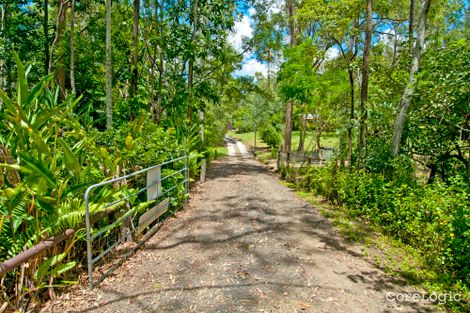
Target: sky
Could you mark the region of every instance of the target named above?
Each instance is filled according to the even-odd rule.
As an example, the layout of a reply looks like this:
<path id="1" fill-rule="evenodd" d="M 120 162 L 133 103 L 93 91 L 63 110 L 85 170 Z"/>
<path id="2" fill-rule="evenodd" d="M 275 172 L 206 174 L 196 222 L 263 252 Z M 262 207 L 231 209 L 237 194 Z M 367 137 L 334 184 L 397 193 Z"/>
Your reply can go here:
<path id="1" fill-rule="evenodd" d="M 253 7 L 244 12 L 243 16 L 237 21 L 235 23 L 234 29 L 229 36 L 228 41 L 239 53 L 243 52 L 242 42 L 243 38 L 252 38 L 253 34 L 253 29 L 251 25 L 253 24 L 253 19 L 250 17 L 255 13 Z M 259 72 L 266 76 L 268 70 L 267 65 L 257 60 L 254 55 L 250 52 L 245 52 L 242 64 L 242 68 L 234 73 L 234 77 L 247 76 L 254 76 L 258 72 Z"/>
<path id="2" fill-rule="evenodd" d="M 240 10 L 243 14 L 240 19 L 235 22 L 234 30 L 230 34 L 228 40 L 231 45 L 240 53 L 243 52 L 242 41 L 243 43 L 243 38 L 252 38 L 254 30 L 252 26 L 254 23 L 252 16 L 256 13 L 253 7 L 248 9 Z M 253 76 L 258 72 L 262 73 L 265 76 L 267 76 L 268 68 L 266 63 L 258 61 L 251 52 L 245 52 L 242 64 L 242 68 L 234 73 L 234 77 L 247 76 Z M 339 55 L 339 51 L 337 47 L 332 47 L 327 52 L 326 59 L 334 59 Z M 269 9 L 271 13 L 276 13 L 281 10 L 284 2 L 283 0 L 278 0 L 278 4 Z M 288 37 L 285 41 L 288 42 Z"/>

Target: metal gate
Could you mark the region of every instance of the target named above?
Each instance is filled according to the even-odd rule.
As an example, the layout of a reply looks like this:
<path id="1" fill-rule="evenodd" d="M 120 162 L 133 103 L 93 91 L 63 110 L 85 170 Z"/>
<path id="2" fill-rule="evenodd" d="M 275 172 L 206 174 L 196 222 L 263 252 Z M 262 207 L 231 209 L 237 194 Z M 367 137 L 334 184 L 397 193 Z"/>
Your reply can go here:
<path id="1" fill-rule="evenodd" d="M 189 177 L 188 158 L 186 152 L 183 156 L 131 173 L 127 175 L 92 185 L 87 188 L 84 196 L 86 209 L 85 219 L 86 223 L 87 256 L 89 283 L 90 288 L 94 287 L 93 267 L 98 261 L 114 249 L 121 243 L 131 238 L 136 234 L 141 234 L 161 216 L 167 211 L 172 197 L 171 192 L 179 187 L 183 188 L 183 195 L 187 194 L 189 189 Z M 116 189 L 116 184 L 126 184 L 132 178 L 137 191 L 123 196 L 108 203 L 100 203 L 100 212 L 106 212 L 106 209 L 117 207 L 121 208 L 120 213 L 113 222 L 99 228 L 93 227 L 100 220 L 92 220 L 95 212 L 91 212 L 91 207 L 95 204 L 91 198 L 93 194 L 98 192 L 100 188 Z M 148 204 L 152 200 L 152 207 L 144 212 L 138 211 L 139 206 L 130 207 L 129 200 L 140 197 L 140 203 Z M 94 242 L 98 241 L 105 236 L 106 246 L 98 251 L 94 251 L 93 246 Z M 137 224 L 135 218 L 139 217 Z M 146 197 L 142 193 L 146 191 Z M 139 184 L 144 186 L 140 188 Z M 114 231 L 113 235 L 109 234 Z"/>

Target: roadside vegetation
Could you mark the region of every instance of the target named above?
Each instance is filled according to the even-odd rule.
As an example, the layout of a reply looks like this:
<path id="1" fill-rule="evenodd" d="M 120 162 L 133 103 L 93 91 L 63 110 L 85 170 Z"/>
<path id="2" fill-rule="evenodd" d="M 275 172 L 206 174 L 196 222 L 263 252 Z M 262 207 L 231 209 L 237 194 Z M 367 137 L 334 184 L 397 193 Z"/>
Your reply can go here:
<path id="1" fill-rule="evenodd" d="M 303 2 L 287 1 L 284 12 L 270 13 L 273 3 L 261 0 L 256 7 L 254 44 L 260 58 L 269 64 L 280 64 L 279 71 L 269 81 L 259 77 L 250 96 L 253 100 L 241 104 L 233 118 L 238 137 L 248 143 L 252 142 L 256 131 L 269 148 L 263 148 L 258 157 L 265 162 L 278 163 L 281 175 L 306 196 L 320 197 L 332 205 L 330 212 L 340 227 L 359 221 L 390 240 L 392 247 L 397 243 L 417 261 L 416 271 L 409 267 L 413 280 L 430 291 L 459 293 L 466 299 L 452 308 L 458 311 L 467 311 L 470 297 L 470 169 L 469 88 L 470 76 L 468 6 L 459 1 L 437 2 L 412 0 L 396 3 L 370 0 L 365 2 L 308 0 Z M 289 42 L 276 41 L 284 31 L 289 33 Z M 250 120 L 243 112 L 262 112 Z M 327 154 L 329 146 L 334 149 L 334 154 Z M 263 131 L 270 134 L 268 138 L 262 136 Z M 350 237 L 356 237 L 354 227 Z"/>
<path id="2" fill-rule="evenodd" d="M 7 310 L 26 311 L 46 299 L 55 298 L 55 289 L 74 283 L 85 264 L 84 215 L 83 192 L 89 185 L 127 174 L 188 153 L 191 182 L 195 180 L 206 161 L 228 154 L 223 141 L 226 133 L 245 142 L 265 162 L 279 165 L 280 175 L 306 197 L 320 197 L 332 206 L 326 212 L 351 239 L 361 239 L 363 231 L 354 227 L 356 220 L 378 234 L 377 246 L 386 241 L 408 253 L 418 269 L 399 267 L 417 283 L 432 291 L 461 293 L 463 301 L 451 308 L 457 311 L 468 311 L 470 286 L 470 8 L 465 1 L 304 0 L 118 1 L 4 1 L 0 3 L 0 262 L 6 261 L 46 239 L 72 228 L 73 236 L 0 277 L 0 313 Z M 111 208 L 124 212 L 135 209 L 138 217 L 153 203 L 142 197 L 129 196 L 139 188 L 132 181 L 116 184 L 96 195 L 94 213 L 102 212 L 104 204 L 128 195 L 128 205 Z M 238 20 L 248 19 L 253 35 L 241 39 L 238 46 L 229 43 Z M 255 60 L 263 71 L 247 78 L 236 71 Z M 182 185 L 172 191 L 171 211 L 176 209 L 185 199 Z M 183 177 L 176 169 L 177 164 L 163 175 L 174 175 L 169 183 Z M 96 222 L 103 227 L 113 219 L 112 214 Z"/>

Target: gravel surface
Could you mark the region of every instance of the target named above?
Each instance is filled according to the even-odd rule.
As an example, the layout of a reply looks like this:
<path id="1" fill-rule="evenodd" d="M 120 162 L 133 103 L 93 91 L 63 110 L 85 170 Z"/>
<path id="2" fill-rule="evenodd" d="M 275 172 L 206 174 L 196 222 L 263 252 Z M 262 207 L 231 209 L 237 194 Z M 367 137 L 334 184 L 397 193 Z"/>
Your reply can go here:
<path id="1" fill-rule="evenodd" d="M 110 276 L 91 292 L 84 286 L 78 286 L 45 306 L 43 312 L 270 312 L 421 312 L 432 311 L 435 307 L 415 302 L 391 302 L 386 299 L 386 293 L 409 293 L 414 291 L 395 278 L 391 278 L 362 257 L 361 248 L 344 240 L 334 230 L 331 224 L 317 212 L 315 208 L 299 198 L 288 188 L 283 185 L 259 163 L 247 157 L 227 157 L 214 163 L 208 174 L 208 181 L 193 192 L 189 204 L 173 217 L 165 221 L 161 229 L 141 248 Z"/>

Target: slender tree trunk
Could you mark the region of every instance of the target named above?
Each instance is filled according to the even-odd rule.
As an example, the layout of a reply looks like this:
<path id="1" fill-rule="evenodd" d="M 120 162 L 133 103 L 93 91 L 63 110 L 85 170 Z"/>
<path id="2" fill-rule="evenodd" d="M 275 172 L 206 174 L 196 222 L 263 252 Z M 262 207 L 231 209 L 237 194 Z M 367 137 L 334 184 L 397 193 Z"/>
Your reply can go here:
<path id="1" fill-rule="evenodd" d="M 304 152 L 304 148 L 306 129 L 306 117 L 304 114 L 303 118 L 301 115 L 299 126 L 300 124 L 299 131 L 299 142 L 297 150 L 297 152 L 302 153 Z"/>
<path id="2" fill-rule="evenodd" d="M 468 153 L 467 168 L 467 175 L 469 179 L 470 177 L 470 136 L 467 141 L 468 141 L 469 146 L 468 147 Z"/>
<path id="3" fill-rule="evenodd" d="M 318 129 L 316 133 L 316 142 L 318 154 L 318 158 L 321 159 L 322 157 L 321 149 L 322 151 L 321 142 L 321 131 Z"/>
<path id="4" fill-rule="evenodd" d="M 130 97 L 133 98 L 135 97 L 137 92 L 138 76 L 138 55 L 139 49 L 138 45 L 139 43 L 138 39 L 139 29 L 140 7 L 140 0 L 134 0 L 133 5 L 134 3 L 133 14 L 133 43 L 131 61 L 131 76 L 130 93 Z"/>
<path id="5" fill-rule="evenodd" d="M 153 56 L 150 55 L 150 50 L 149 48 L 150 82 L 150 111 L 152 115 L 152 121 L 157 124 L 160 122 L 157 116 L 157 109 L 155 99 L 155 69 L 158 50 L 159 48 L 157 43 L 153 47 Z M 158 44 L 159 35 L 159 31 L 158 8 L 158 0 L 155 0 L 155 5 L 157 9 L 155 16 L 155 36 Z M 147 8 L 152 13 L 152 8 L 150 0 L 146 0 Z"/>
<path id="6" fill-rule="evenodd" d="M 359 163 L 360 167 L 364 168 L 365 164 L 366 150 L 366 137 L 367 127 L 366 123 L 367 117 L 368 86 L 369 82 L 369 58 L 371 47 L 371 38 L 373 29 L 372 18 L 372 0 L 368 0 L 367 5 L 367 13 L 366 32 L 365 37 L 363 57 L 362 68 L 362 77 L 360 99 L 360 118 L 359 122 L 360 126 L 359 143 Z"/>
<path id="7" fill-rule="evenodd" d="M 286 162 L 288 166 L 289 164 L 291 149 L 291 142 L 292 126 L 293 104 L 293 100 L 289 99 L 286 104 L 285 113 L 285 123 L 284 146 L 284 151 L 286 154 Z M 288 13 L 289 18 L 290 38 L 290 42 L 289 44 L 290 48 L 294 48 L 296 43 L 295 13 L 295 7 L 294 0 L 286 0 L 286 5 Z"/>
<path id="8" fill-rule="evenodd" d="M 5 76 L 4 78 L 6 51 L 5 52 L 6 41 L 5 30 L 6 6 L 4 3 L 1 7 L 1 17 L 0 32 L 2 36 L 0 39 L 1 40 L 0 45 L 0 88 L 4 89 L 5 81 Z"/>
<path id="9" fill-rule="evenodd" d="M 44 67 L 45 73 L 46 75 L 50 73 L 49 68 L 50 59 L 49 44 L 49 30 L 48 25 L 49 13 L 48 15 L 49 9 L 49 4 L 48 0 L 44 0 L 44 12 L 43 27 L 44 39 L 45 37 L 44 44 Z"/>
<path id="10" fill-rule="evenodd" d="M 11 91 L 13 78 L 12 75 L 12 70 L 13 66 L 12 61 L 12 57 L 11 53 L 13 49 L 10 39 L 8 35 L 10 31 L 9 19 L 10 15 L 10 4 L 5 2 L 2 6 L 2 26 L 3 30 L 2 34 L 3 40 L 2 45 L 2 49 L 3 55 L 1 56 L 2 62 L 2 67 L 3 84 L 2 86 L 5 92 L 9 93 Z"/>
<path id="11" fill-rule="evenodd" d="M 293 100 L 288 100 L 286 104 L 285 119 L 285 124 L 284 145 L 284 152 L 286 153 L 287 161 L 288 161 L 290 157 L 291 147 L 291 141 L 292 125 L 293 105 Z"/>
<path id="12" fill-rule="evenodd" d="M 164 36 L 161 37 L 163 38 L 159 38 L 160 42 L 159 49 L 159 67 L 158 86 L 157 105 L 156 120 L 159 122 L 161 118 L 162 110 L 163 83 L 164 75 L 164 68 L 163 47 L 165 46 L 164 41 Z M 157 23 L 160 25 L 157 25 L 158 30 L 158 34 L 163 33 L 160 30 L 161 27 L 163 31 L 164 10 L 163 12 L 165 0 L 162 0 L 160 6 L 159 17 L 157 16 Z M 160 18 L 160 22 L 158 23 L 158 18 Z"/>
<path id="13" fill-rule="evenodd" d="M 349 80 L 350 86 L 350 97 L 351 101 L 350 106 L 349 125 L 347 131 L 347 138 L 348 150 L 347 157 L 349 165 L 350 167 L 352 164 L 353 138 L 352 134 L 353 130 L 353 121 L 355 117 L 355 91 L 354 74 L 352 70 L 348 69 Z"/>
<path id="14" fill-rule="evenodd" d="M 56 77 L 60 90 L 60 97 L 63 101 L 66 96 L 66 92 L 65 79 L 66 75 L 65 70 L 66 67 L 65 62 L 65 54 L 63 51 L 63 43 L 67 26 L 67 11 L 70 3 L 66 0 L 59 0 L 59 5 L 60 7 L 58 15 L 58 19 L 56 33 L 56 38 L 55 45 L 60 47 L 59 50 L 59 56 L 56 67 Z"/>
<path id="15" fill-rule="evenodd" d="M 74 43 L 75 39 L 74 33 L 75 23 L 75 0 L 71 0 L 71 14 L 70 19 L 71 17 L 70 26 L 70 83 L 72 94 L 76 94 L 75 79 L 75 47 L 74 49 L 75 45 Z"/>
<path id="16" fill-rule="evenodd" d="M 394 127 L 391 150 L 391 155 L 395 156 L 399 153 L 400 149 L 403 130 L 406 119 L 406 114 L 414 93 L 416 82 L 416 74 L 419 69 L 421 55 L 425 40 L 427 19 L 431 2 L 431 0 L 423 0 L 423 2 L 418 24 L 418 37 L 414 46 L 409 75 L 409 79 L 400 101 L 399 108 L 399 112 L 396 117 Z"/>
<path id="17" fill-rule="evenodd" d="M 188 111 L 187 115 L 190 120 L 192 119 L 193 95 L 192 89 L 193 87 L 193 77 L 194 57 L 190 55 L 188 66 L 188 94 L 189 96 Z M 193 30 L 191 40 L 192 45 L 192 49 L 194 49 L 195 41 L 197 33 L 197 24 L 198 4 L 198 0 L 194 0 L 193 9 L 193 23 L 192 21 Z"/>
<path id="18" fill-rule="evenodd" d="M 414 39 L 414 18 L 415 4 L 415 0 L 410 0 L 409 13 L 409 17 L 408 36 L 408 47 L 410 54 L 412 51 L 412 50 Z"/>
<path id="19" fill-rule="evenodd" d="M 255 127 L 254 134 L 254 141 L 253 145 L 254 149 L 253 150 L 256 155 L 256 146 L 257 134 L 257 130 Z"/>
<path id="20" fill-rule="evenodd" d="M 113 122 L 113 115 L 112 92 L 112 58 L 111 35 L 111 15 L 112 5 L 111 0 L 106 0 L 105 4 L 106 18 L 106 79 L 106 84 L 105 88 L 106 98 L 106 128 L 111 130 Z"/>
<path id="21" fill-rule="evenodd" d="M 392 65 L 392 67 L 394 67 L 396 63 L 397 51 L 397 43 L 398 35 L 396 30 L 397 26 L 394 22 L 394 31 L 393 48 Z"/>

